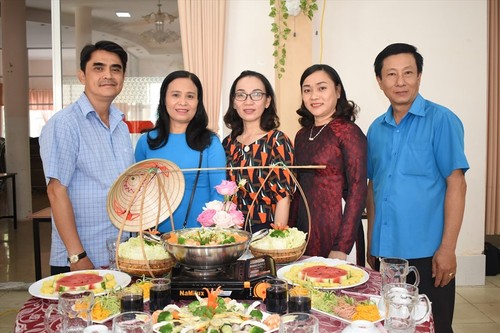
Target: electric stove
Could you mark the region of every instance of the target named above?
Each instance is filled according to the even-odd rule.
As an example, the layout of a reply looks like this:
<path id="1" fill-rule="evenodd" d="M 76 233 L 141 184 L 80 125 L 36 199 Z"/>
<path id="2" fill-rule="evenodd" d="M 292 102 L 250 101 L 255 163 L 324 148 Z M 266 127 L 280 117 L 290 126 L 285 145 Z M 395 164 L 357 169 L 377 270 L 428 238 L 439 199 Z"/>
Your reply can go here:
<path id="1" fill-rule="evenodd" d="M 266 255 L 243 260 L 239 260 L 229 265 L 215 269 L 205 270 L 199 270 L 178 264 L 172 268 L 171 283 L 172 299 L 176 300 L 187 299 L 196 299 L 195 293 L 201 297 L 207 297 L 207 292 L 203 288 L 211 289 L 215 289 L 220 286 L 222 290 L 220 296 L 229 297 L 233 299 L 261 299 L 265 298 L 265 280 L 276 276 L 276 270 L 274 261 L 271 257 Z"/>

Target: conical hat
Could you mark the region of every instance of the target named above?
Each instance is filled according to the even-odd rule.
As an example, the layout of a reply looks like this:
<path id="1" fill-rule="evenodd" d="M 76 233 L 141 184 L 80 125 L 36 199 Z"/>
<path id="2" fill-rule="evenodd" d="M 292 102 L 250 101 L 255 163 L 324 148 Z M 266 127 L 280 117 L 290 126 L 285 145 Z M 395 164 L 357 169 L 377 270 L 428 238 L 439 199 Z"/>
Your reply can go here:
<path id="1" fill-rule="evenodd" d="M 179 205 L 184 195 L 185 183 L 183 174 L 178 166 L 173 162 L 162 159 L 149 159 L 137 163 L 131 166 L 120 175 L 108 192 L 107 209 L 110 220 L 117 227 L 130 232 L 138 232 L 142 230 L 151 229 L 169 217 Z"/>

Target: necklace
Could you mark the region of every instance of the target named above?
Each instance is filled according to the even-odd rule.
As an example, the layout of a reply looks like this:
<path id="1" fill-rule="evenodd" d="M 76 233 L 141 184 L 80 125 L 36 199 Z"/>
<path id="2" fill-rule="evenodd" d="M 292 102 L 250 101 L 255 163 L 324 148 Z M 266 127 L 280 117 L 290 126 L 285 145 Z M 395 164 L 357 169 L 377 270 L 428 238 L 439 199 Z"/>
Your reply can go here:
<path id="1" fill-rule="evenodd" d="M 316 135 L 312 136 L 314 126 L 314 124 L 311 128 L 309 139 L 309 141 L 314 141 L 323 130 L 329 123 L 328 121 L 328 123 L 324 124 L 320 129 Z"/>

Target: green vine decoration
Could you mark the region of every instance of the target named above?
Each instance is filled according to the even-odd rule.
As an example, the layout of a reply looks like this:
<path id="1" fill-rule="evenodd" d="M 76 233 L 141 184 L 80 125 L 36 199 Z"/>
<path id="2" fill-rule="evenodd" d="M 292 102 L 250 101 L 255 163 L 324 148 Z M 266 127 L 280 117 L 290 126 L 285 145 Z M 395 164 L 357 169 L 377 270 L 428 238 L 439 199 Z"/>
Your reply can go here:
<path id="1" fill-rule="evenodd" d="M 275 63 L 274 67 L 278 74 L 280 80 L 285 72 L 286 58 L 287 55 L 286 50 L 286 42 L 292 30 L 288 26 L 288 21 L 289 14 L 286 0 L 270 0 L 271 11 L 270 11 L 269 16 L 275 19 L 278 18 L 272 24 L 271 31 L 275 37 L 273 42 L 274 50 L 273 55 L 275 58 Z M 299 0 L 300 11 L 311 20 L 314 16 L 314 12 L 318 10 L 318 7 L 315 0 Z"/>

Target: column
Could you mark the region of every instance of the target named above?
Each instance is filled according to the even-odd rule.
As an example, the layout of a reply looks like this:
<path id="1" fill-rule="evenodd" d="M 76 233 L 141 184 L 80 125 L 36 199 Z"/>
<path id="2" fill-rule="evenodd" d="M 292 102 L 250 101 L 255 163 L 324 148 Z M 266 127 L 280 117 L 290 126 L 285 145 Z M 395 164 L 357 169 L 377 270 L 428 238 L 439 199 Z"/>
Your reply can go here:
<path id="1" fill-rule="evenodd" d="M 92 42 L 92 9 L 89 7 L 77 7 L 75 13 L 75 49 L 76 57 L 77 73 L 80 68 L 80 53 L 83 47 L 88 44 Z"/>
<path id="2" fill-rule="evenodd" d="M 5 116 L 6 164 L 8 172 L 17 172 L 16 182 L 17 188 L 17 212 L 21 221 L 32 212 L 31 189 L 30 154 L 29 143 L 29 79 L 28 67 L 29 69 L 26 34 L 26 11 L 24 1 L 14 0 L 1 0 L 3 53 L 2 61 Z"/>

